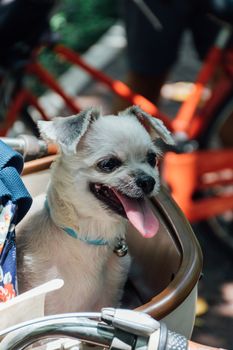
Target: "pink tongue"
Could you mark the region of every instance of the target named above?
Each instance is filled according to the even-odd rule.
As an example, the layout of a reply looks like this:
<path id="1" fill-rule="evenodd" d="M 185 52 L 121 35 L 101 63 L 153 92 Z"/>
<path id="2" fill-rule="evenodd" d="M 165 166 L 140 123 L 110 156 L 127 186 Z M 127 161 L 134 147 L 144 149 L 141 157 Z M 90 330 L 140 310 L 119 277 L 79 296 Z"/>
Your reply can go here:
<path id="1" fill-rule="evenodd" d="M 138 200 L 127 197 L 114 190 L 115 194 L 122 204 L 129 220 L 134 227 L 141 233 L 143 237 L 149 238 L 154 236 L 158 231 L 159 227 L 159 223 L 152 210 L 149 204 L 147 199 L 142 199 Z"/>

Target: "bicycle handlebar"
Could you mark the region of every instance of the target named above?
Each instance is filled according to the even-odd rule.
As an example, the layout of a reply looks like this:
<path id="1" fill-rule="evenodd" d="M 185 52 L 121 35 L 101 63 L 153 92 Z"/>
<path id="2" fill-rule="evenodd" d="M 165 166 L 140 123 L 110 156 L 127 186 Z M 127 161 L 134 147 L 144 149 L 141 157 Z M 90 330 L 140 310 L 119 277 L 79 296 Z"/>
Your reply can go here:
<path id="1" fill-rule="evenodd" d="M 20 136 L 16 138 L 2 137 L 0 139 L 2 141 L 6 144 L 11 147 L 15 150 L 20 153 L 25 157 L 29 157 L 33 159 L 48 155 L 56 154 L 58 150 L 57 146 L 54 144 L 49 144 L 44 141 L 44 140 L 36 138 L 35 136 L 29 135 L 20 135 Z"/>
<path id="2" fill-rule="evenodd" d="M 141 349 L 150 350 L 218 350 L 216 348 L 205 346 L 188 340 L 183 336 L 175 332 L 169 331 L 164 323 L 159 323 L 148 315 L 144 313 L 135 311 L 109 308 L 105 308 L 99 313 L 88 313 L 82 314 L 80 313 L 49 316 L 17 325 L 0 332 L 0 346 L 1 350 L 18 350 L 22 349 L 36 341 L 46 337 L 57 336 L 63 336 L 75 338 L 85 341 L 87 343 L 93 344 L 116 350 L 128 349 L 133 350 Z"/>

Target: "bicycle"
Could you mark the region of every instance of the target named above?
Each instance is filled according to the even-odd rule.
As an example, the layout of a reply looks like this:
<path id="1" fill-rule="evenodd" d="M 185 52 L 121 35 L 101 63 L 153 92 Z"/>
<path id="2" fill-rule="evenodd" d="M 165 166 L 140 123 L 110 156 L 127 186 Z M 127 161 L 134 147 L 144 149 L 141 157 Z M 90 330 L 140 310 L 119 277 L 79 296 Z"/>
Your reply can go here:
<path id="1" fill-rule="evenodd" d="M 232 31 L 231 24 L 222 21 L 222 28 L 215 42 L 203 64 L 199 73 L 193 90 L 188 99 L 184 102 L 173 120 L 164 114 L 152 103 L 142 96 L 133 92 L 121 81 L 113 80 L 103 73 L 90 66 L 75 52 L 59 43 L 50 35 L 48 40 L 42 44 L 57 56 L 74 65 L 78 65 L 95 79 L 100 81 L 112 91 L 133 104 L 138 104 L 147 112 L 161 119 L 172 132 L 177 140 L 177 147 L 170 152 L 166 153 L 163 163 L 162 170 L 163 177 L 165 182 L 171 190 L 173 196 L 185 214 L 191 222 L 204 220 L 208 221 L 215 233 L 227 246 L 233 250 L 233 237 L 231 233 L 233 221 L 233 196 L 232 192 L 233 176 L 233 148 L 221 148 L 218 141 L 217 150 L 215 139 L 221 135 L 221 130 L 233 121 L 233 102 L 232 98 L 233 86 L 233 48 L 227 48 L 227 43 Z M 38 44 L 33 49 L 26 63 L 19 59 L 19 78 L 14 85 L 13 93 L 10 95 L 4 124 L 1 128 L 0 135 L 4 137 L 17 118 L 17 115 L 21 112 L 32 127 L 34 132 L 37 132 L 34 123 L 31 119 L 26 106 L 31 105 L 36 109 L 44 120 L 49 120 L 47 113 L 40 105 L 36 96 L 23 85 L 23 78 L 28 75 L 33 75 L 41 82 L 54 91 L 64 100 L 67 107 L 74 113 L 78 113 L 80 109 L 76 102 L 61 88 L 54 77 L 43 67 L 38 62 L 38 57 L 42 46 Z M 206 102 L 202 100 L 202 95 L 206 85 L 212 93 Z M 223 74 L 217 80 L 213 79 L 220 66 Z M 232 147 L 231 139 L 228 146 Z"/>

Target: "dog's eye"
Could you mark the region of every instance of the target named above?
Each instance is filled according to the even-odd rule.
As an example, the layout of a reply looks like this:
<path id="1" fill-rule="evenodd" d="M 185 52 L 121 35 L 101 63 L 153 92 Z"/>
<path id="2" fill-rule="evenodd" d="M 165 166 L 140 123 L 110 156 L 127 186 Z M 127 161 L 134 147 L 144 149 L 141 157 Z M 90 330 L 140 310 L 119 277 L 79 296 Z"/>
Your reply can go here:
<path id="1" fill-rule="evenodd" d="M 153 152 L 149 152 L 147 155 L 147 162 L 153 167 L 155 167 L 158 163 L 158 159 L 155 153 Z"/>
<path id="2" fill-rule="evenodd" d="M 115 170 L 116 168 L 120 167 L 122 163 L 118 158 L 114 157 L 106 159 L 104 159 L 100 161 L 97 163 L 97 167 L 102 171 L 107 172 L 111 172 Z"/>

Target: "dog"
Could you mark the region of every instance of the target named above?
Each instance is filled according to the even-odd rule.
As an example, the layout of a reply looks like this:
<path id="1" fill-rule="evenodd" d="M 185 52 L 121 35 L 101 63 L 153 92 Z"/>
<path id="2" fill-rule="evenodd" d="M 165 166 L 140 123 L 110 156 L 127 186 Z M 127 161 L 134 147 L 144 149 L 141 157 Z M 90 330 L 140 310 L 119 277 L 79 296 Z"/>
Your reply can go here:
<path id="1" fill-rule="evenodd" d="M 41 135 L 46 141 L 57 143 L 61 151 L 51 169 L 51 179 L 41 208 L 36 210 L 20 228 L 17 239 L 18 259 L 18 273 L 19 291 L 22 292 L 54 278 L 62 278 L 65 284 L 60 290 L 51 293 L 46 297 L 45 310 L 46 314 L 82 311 L 96 311 L 107 306 L 118 306 L 130 264 L 130 256 L 126 254 L 125 237 L 128 221 L 146 238 L 154 236 L 158 230 L 159 224 L 149 204 L 148 198 L 158 193 L 160 185 L 157 161 L 162 152 L 154 140 L 160 138 L 167 144 L 174 144 L 173 137 L 160 120 L 152 117 L 135 105 L 116 115 L 103 116 L 98 109 L 90 108 L 74 116 L 63 118 L 59 117 L 49 121 L 39 121 L 38 125 Z"/>

